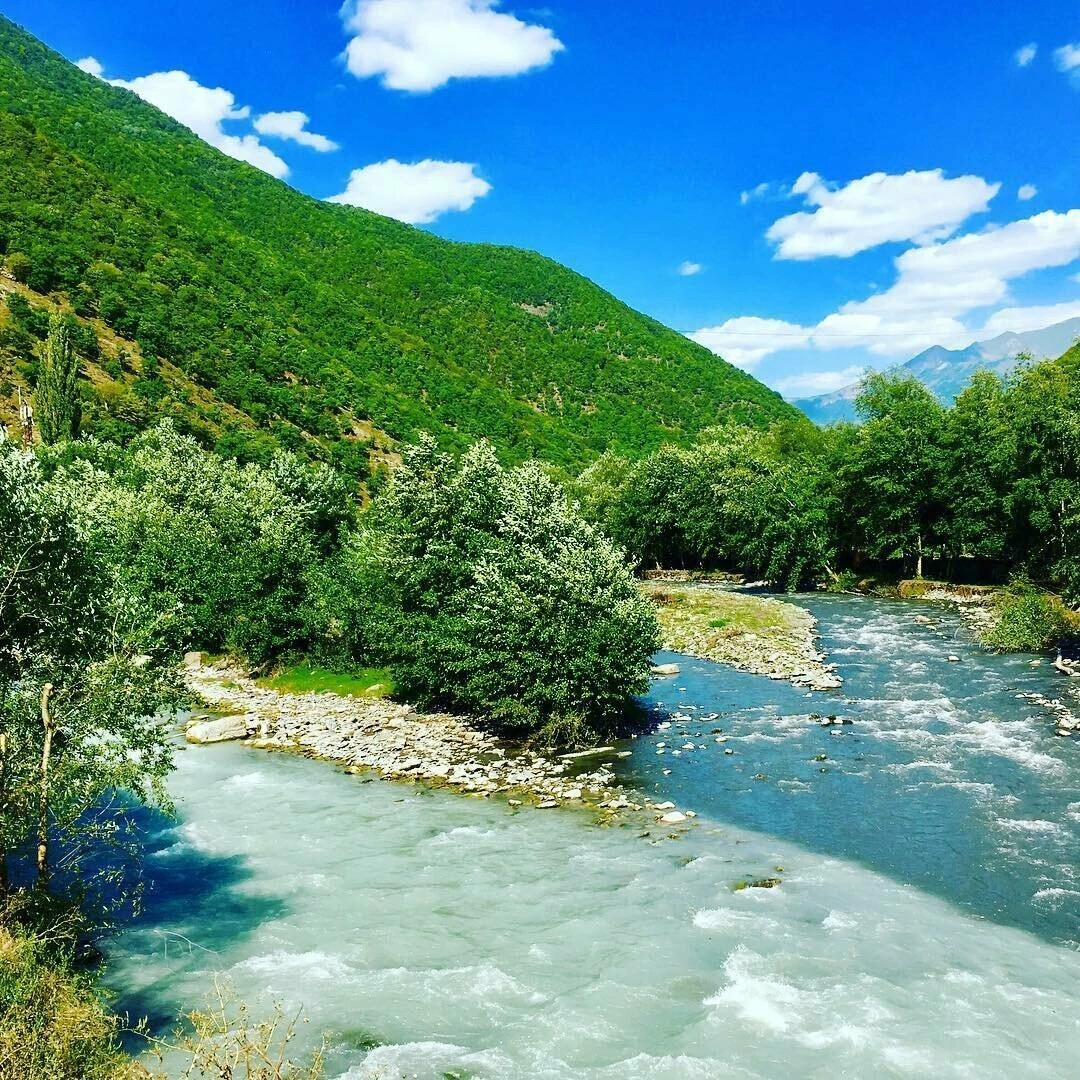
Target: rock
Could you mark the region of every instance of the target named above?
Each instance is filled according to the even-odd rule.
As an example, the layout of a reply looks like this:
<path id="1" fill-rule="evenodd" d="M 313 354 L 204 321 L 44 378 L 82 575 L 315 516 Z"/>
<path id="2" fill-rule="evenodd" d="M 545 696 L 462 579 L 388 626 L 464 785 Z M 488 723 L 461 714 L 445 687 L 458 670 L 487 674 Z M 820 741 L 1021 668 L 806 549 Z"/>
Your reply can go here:
<path id="1" fill-rule="evenodd" d="M 680 665 L 672 663 L 651 666 L 651 674 L 656 677 L 674 676 L 680 673 L 681 669 Z"/>
<path id="2" fill-rule="evenodd" d="M 655 804 L 654 809 L 658 811 L 666 811 L 675 809 L 675 804 L 670 801 Z"/>
<path id="3" fill-rule="evenodd" d="M 564 793 L 564 797 L 571 800 L 577 800 L 582 798 L 582 790 L 579 788 L 575 788 L 569 790 Z"/>
<path id="4" fill-rule="evenodd" d="M 561 760 L 573 760 L 606 754 L 614 752 L 614 746 L 603 746 L 581 751 L 561 754 L 559 756 Z"/>
<path id="5" fill-rule="evenodd" d="M 950 654 L 947 658 L 948 662 L 960 662 L 960 657 Z"/>
<path id="6" fill-rule="evenodd" d="M 522 801 L 517 799 L 509 799 L 507 804 L 511 807 L 519 807 L 522 805 Z"/>
<path id="7" fill-rule="evenodd" d="M 184 667 L 188 670 L 195 670 L 200 669 L 203 665 L 203 652 L 191 651 L 184 654 Z"/>
<path id="8" fill-rule="evenodd" d="M 546 799 L 537 804 L 539 809 L 546 809 L 557 808 L 559 804 L 555 799 Z"/>
<path id="9" fill-rule="evenodd" d="M 726 755 L 732 755 L 734 754 L 734 750 L 730 748 L 725 748 L 724 753 Z"/>
<path id="10" fill-rule="evenodd" d="M 684 823 L 687 819 L 686 815 L 677 811 L 671 811 L 658 818 L 658 823 L 664 825 L 670 825 Z"/>
<path id="11" fill-rule="evenodd" d="M 188 725 L 184 734 L 188 741 L 199 744 L 205 744 L 247 738 L 249 717 L 241 715 L 233 715 L 214 720 L 200 721 Z"/>

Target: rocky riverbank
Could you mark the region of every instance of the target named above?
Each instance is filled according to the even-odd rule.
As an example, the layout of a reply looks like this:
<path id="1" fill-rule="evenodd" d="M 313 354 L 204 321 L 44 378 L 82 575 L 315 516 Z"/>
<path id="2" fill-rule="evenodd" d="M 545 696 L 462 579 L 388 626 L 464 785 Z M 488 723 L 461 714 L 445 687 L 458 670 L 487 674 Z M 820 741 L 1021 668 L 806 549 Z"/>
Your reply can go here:
<path id="1" fill-rule="evenodd" d="M 548 810 L 565 805 L 595 811 L 602 822 L 610 822 L 624 815 L 647 815 L 664 827 L 686 823 L 692 816 L 623 789 L 614 774 L 613 761 L 630 753 L 611 745 L 577 753 L 550 756 L 507 745 L 457 715 L 420 713 L 411 706 L 379 698 L 362 698 L 329 693 L 285 693 L 264 687 L 222 661 L 207 664 L 200 654 L 189 654 L 185 664 L 185 682 L 214 711 L 210 716 L 196 714 L 185 729 L 189 742 L 204 743 L 241 739 L 266 750 L 287 751 L 336 762 L 351 772 L 450 788 L 476 797 L 504 796 L 511 807 L 530 806 Z"/>
<path id="2" fill-rule="evenodd" d="M 642 590 L 655 601 L 666 648 L 815 690 L 839 689 L 843 682 L 819 650 L 816 621 L 810 613 L 794 605 L 724 586 L 652 579 L 642 583 Z"/>
<path id="3" fill-rule="evenodd" d="M 993 586 L 958 585 L 924 579 L 909 579 L 898 583 L 896 595 L 902 598 L 952 604 L 966 624 L 980 639 L 992 632 L 1000 619 L 1000 609 L 997 603 L 1002 589 Z"/>

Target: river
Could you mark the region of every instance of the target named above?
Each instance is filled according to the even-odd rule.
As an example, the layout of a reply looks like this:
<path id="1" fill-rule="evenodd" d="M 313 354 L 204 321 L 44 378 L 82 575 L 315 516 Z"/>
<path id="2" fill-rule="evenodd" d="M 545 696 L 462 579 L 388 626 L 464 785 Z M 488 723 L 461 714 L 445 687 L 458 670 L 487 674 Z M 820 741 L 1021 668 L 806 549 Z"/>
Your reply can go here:
<path id="1" fill-rule="evenodd" d="M 803 597 L 845 682 L 839 692 L 810 694 L 764 678 L 681 657 L 682 675 L 655 683 L 652 702 L 667 711 L 671 726 L 630 742 L 622 779 L 698 812 L 693 829 L 673 840 L 656 828 L 598 828 L 578 812 L 510 810 L 505 803 L 358 779 L 323 763 L 229 745 L 183 750 L 171 785 L 179 817 L 147 823 L 149 895 L 142 918 L 110 946 L 109 980 L 124 1007 L 158 1022 L 198 1004 L 217 970 L 258 1010 L 277 1000 L 306 1009 L 297 1049 L 329 1037 L 328 1076 L 360 1080 L 449 1077 L 625 1080 L 793 1076 L 1060 1077 L 1075 1074 L 1080 1040 L 1080 744 L 1055 737 L 1049 716 L 1020 693 L 1062 694 L 1068 681 L 1026 656 L 992 657 L 969 642 L 955 614 L 941 607 L 849 597 Z M 821 727 L 813 712 L 852 719 L 840 729 Z M 760 878 L 780 878 L 775 888 L 734 887 Z"/>

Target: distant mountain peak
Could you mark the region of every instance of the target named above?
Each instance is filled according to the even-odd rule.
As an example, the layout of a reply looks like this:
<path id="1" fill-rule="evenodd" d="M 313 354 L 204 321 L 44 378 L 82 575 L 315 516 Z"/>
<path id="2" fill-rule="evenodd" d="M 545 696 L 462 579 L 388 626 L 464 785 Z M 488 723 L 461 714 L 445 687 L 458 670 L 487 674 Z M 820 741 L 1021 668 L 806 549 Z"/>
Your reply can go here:
<path id="1" fill-rule="evenodd" d="M 956 350 L 934 344 L 904 363 L 899 370 L 916 376 L 944 402 L 951 403 L 977 370 L 989 370 L 1006 376 L 1015 368 L 1018 354 L 1029 352 L 1038 360 L 1059 357 L 1080 338 L 1080 316 L 1040 329 L 1022 332 L 1006 331 L 992 338 Z M 860 384 L 856 382 L 830 393 L 793 401 L 812 421 L 822 424 L 856 419 L 854 402 Z"/>

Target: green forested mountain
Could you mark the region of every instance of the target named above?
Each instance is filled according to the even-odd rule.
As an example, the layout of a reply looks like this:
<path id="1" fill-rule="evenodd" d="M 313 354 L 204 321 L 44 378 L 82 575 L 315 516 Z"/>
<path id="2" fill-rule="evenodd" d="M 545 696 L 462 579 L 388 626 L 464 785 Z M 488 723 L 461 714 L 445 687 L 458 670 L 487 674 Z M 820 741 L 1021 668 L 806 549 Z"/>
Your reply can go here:
<path id="1" fill-rule="evenodd" d="M 134 95 L 85 74 L 0 16 L 0 250 L 12 275 L 36 294 L 61 293 L 79 315 L 137 344 L 150 373 L 133 361 L 134 379 L 120 377 L 113 398 L 133 390 L 141 395 L 139 417 L 172 411 L 200 427 L 200 407 L 181 407 L 211 400 L 218 412 L 203 432 L 244 456 L 273 441 L 324 456 L 350 438 L 358 451 L 373 427 L 405 440 L 426 429 L 455 449 L 482 435 L 491 438 L 509 460 L 534 454 L 570 467 L 609 447 L 635 455 L 666 441 L 685 442 L 703 428 L 731 419 L 757 424 L 794 413 L 779 396 L 686 338 L 629 308 L 586 279 L 540 255 L 503 247 L 458 244 L 360 209 L 318 202 L 243 163 L 228 158 Z"/>

